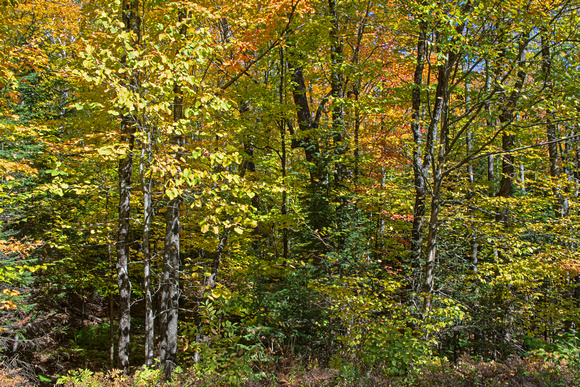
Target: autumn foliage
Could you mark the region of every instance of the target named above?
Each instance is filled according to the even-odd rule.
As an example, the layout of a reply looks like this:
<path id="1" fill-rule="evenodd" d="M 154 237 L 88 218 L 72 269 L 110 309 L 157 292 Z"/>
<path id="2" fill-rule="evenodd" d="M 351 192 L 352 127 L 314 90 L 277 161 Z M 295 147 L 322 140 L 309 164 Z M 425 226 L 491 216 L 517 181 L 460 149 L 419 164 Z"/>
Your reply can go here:
<path id="1" fill-rule="evenodd" d="M 580 295 L 578 244 L 579 140 L 579 4 L 575 1 L 393 1 L 329 0 L 229 1 L 13 1 L 0 2 L 0 329 L 1 383 L 26 379 L 33 383 L 148 385 L 158 384 L 289 385 L 433 385 L 435 379 L 447 385 L 522 383 L 575 385 L 580 374 L 577 330 Z"/>

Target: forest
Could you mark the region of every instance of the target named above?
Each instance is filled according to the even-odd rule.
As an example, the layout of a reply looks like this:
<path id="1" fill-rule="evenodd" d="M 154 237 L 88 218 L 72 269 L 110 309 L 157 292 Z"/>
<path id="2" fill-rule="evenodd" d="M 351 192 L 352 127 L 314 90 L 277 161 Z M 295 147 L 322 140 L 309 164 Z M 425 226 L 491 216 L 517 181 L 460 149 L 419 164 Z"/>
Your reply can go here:
<path id="1" fill-rule="evenodd" d="M 580 0 L 2 0 L 0 10 L 0 385 L 144 386 L 580 386 Z"/>

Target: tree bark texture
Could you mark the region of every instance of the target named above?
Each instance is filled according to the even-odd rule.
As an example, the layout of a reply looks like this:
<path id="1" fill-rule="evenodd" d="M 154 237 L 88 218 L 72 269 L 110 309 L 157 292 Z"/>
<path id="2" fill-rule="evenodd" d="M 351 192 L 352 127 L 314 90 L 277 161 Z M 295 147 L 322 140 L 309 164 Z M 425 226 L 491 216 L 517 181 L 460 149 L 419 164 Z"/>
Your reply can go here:
<path id="1" fill-rule="evenodd" d="M 505 152 L 502 157 L 501 169 L 502 171 L 502 177 L 500 183 L 500 188 L 497 194 L 498 197 L 509 198 L 513 196 L 514 190 L 514 180 L 516 172 L 515 163 L 515 157 L 511 151 L 515 148 L 516 134 L 506 130 L 514 120 L 514 111 L 519 100 L 526 75 L 524 67 L 526 58 L 525 53 L 528 43 L 527 36 L 522 36 L 522 43 L 519 45 L 517 78 L 514 85 L 514 88 L 508 97 L 504 99 L 504 104 L 499 116 L 499 122 L 504 131 L 502 138 L 502 151 Z M 508 214 L 509 208 L 507 205 L 500 210 L 496 220 L 508 225 Z"/>
<path id="2" fill-rule="evenodd" d="M 343 59 L 344 44 L 340 35 L 339 20 L 337 9 L 337 5 L 335 0 L 328 0 L 329 10 L 331 21 L 331 26 L 329 34 L 330 39 L 331 69 L 331 93 L 332 101 L 332 135 L 335 149 L 335 153 L 339 156 L 345 154 L 347 148 L 342 144 L 345 136 L 344 115 L 344 80 L 343 67 L 344 57 Z M 334 184 L 340 184 L 347 174 L 346 169 L 343 162 L 337 161 L 335 168 Z"/>
<path id="3" fill-rule="evenodd" d="M 119 291 L 119 332 L 118 355 L 118 367 L 128 374 L 131 318 L 131 284 L 128 271 L 130 248 L 129 234 L 130 226 L 131 186 L 131 179 L 133 166 L 132 153 L 134 142 L 134 133 L 137 125 L 135 115 L 129 112 L 123 115 L 121 125 L 121 141 L 129 144 L 129 151 L 119 161 L 118 168 L 119 190 L 119 218 L 117 242 L 117 279 Z M 126 32 L 133 32 L 134 38 L 133 46 L 139 44 L 140 34 L 139 0 L 122 2 L 122 18 Z M 127 87 L 134 89 L 138 88 L 137 74 L 133 73 Z"/>
<path id="4" fill-rule="evenodd" d="M 166 212 L 166 229 L 164 255 L 163 276 L 163 287 L 162 306 L 164 318 L 162 320 L 164 329 L 163 334 L 163 341 L 160 356 L 166 376 L 170 377 L 176 363 L 178 328 L 179 285 L 179 271 L 180 261 L 179 257 L 180 241 L 179 233 L 180 227 L 180 211 L 181 197 L 179 196 L 169 201 L 167 205 Z"/>
<path id="5" fill-rule="evenodd" d="M 423 288 L 424 293 L 426 293 L 423 304 L 423 312 L 427 313 L 430 308 L 431 297 L 434 287 L 434 276 L 437 248 L 437 237 L 439 225 L 439 215 L 441 203 L 441 191 L 443 180 L 443 170 L 446 160 L 446 156 L 448 140 L 448 128 L 446 109 L 448 102 L 449 79 L 457 58 L 457 54 L 452 52 L 448 52 L 446 61 L 438 68 L 437 88 L 428 133 L 425 152 L 424 169 L 426 175 L 427 169 L 433 162 L 431 212 L 429 222 L 428 236 L 426 246 L 425 276 Z M 434 153 L 438 149 L 437 159 L 434 161 Z M 440 133 L 438 136 L 437 129 L 441 125 Z"/>
<path id="6" fill-rule="evenodd" d="M 166 225 L 163 263 L 161 313 L 162 340 L 160 348 L 160 360 L 165 373 L 165 377 L 169 380 L 176 365 L 178 330 L 179 288 L 180 248 L 180 206 L 183 198 L 179 194 L 174 198 L 170 199 L 166 208 Z M 173 109 L 173 121 L 177 123 L 183 118 L 183 94 L 180 84 L 176 82 L 173 89 L 174 94 Z M 179 135 L 172 138 L 177 147 L 175 160 L 179 159 L 182 140 Z M 178 14 L 178 22 L 183 22 L 187 15 L 185 9 L 179 9 Z M 185 37 L 187 31 L 184 23 L 180 28 L 180 37 Z"/>
<path id="7" fill-rule="evenodd" d="M 419 36 L 417 46 L 417 62 L 414 74 L 414 84 L 412 90 L 412 119 L 411 126 L 415 147 L 413 153 L 413 160 L 414 182 L 415 191 L 414 216 L 411 237 L 411 257 L 413 262 L 420 262 L 422 253 L 424 220 L 425 212 L 426 188 L 423 164 L 423 126 L 421 122 L 422 117 L 421 112 L 422 105 L 421 100 L 421 91 L 426 51 L 426 23 L 421 22 Z"/>
<path id="8" fill-rule="evenodd" d="M 143 193 L 143 205 L 144 215 L 142 239 L 142 250 L 144 262 L 144 272 L 143 285 L 145 301 L 145 341 L 144 345 L 145 357 L 145 366 L 152 366 L 154 361 L 154 315 L 151 286 L 151 254 L 150 241 L 151 227 L 153 215 L 152 196 L 152 185 L 151 178 L 146 175 L 150 166 L 151 158 L 151 145 L 152 138 L 150 130 L 148 126 L 146 130 L 147 139 L 145 144 L 144 142 L 141 156 L 140 171 Z"/>
<path id="9" fill-rule="evenodd" d="M 321 151 L 318 139 L 315 132 L 318 127 L 324 106 L 328 101 L 328 94 L 320 103 L 313 119 L 307 94 L 303 68 L 300 62 L 300 54 L 294 46 L 288 54 L 288 67 L 291 72 L 292 89 L 291 91 L 296 110 L 299 131 L 295 133 L 289 124 L 290 134 L 294 136 L 292 143 L 293 148 L 300 147 L 304 149 L 306 159 L 310 164 L 309 168 L 310 182 L 310 191 L 308 207 L 309 214 L 308 218 L 310 229 L 315 230 L 321 230 L 329 226 L 331 222 L 331 210 L 329 192 L 329 176 L 327 161 L 325 157 L 321 155 Z M 324 252 L 328 247 L 317 238 L 312 238 L 313 249 Z"/>

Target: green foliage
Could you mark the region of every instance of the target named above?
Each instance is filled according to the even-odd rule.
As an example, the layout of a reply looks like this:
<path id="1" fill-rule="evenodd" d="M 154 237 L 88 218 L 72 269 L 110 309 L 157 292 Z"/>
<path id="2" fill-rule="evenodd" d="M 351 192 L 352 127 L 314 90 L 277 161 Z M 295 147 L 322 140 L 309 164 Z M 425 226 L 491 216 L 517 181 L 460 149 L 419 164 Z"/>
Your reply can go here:
<path id="1" fill-rule="evenodd" d="M 185 324 L 183 334 L 187 341 L 183 356 L 185 360 L 197 357 L 201 359 L 193 365 L 193 370 L 210 384 L 213 378 L 218 377 L 220 381 L 228 385 L 243 385 L 245 381 L 254 377 L 263 378 L 265 375 L 255 371 L 261 369 L 261 365 L 267 363 L 272 360 L 264 347 L 260 338 L 261 331 L 250 328 L 242 327 L 238 324 L 227 320 L 223 309 L 215 309 L 220 303 L 207 302 L 202 306 L 200 317 L 202 324 L 198 327 L 193 324 Z"/>
<path id="2" fill-rule="evenodd" d="M 20 122 L 24 123 L 28 123 L 34 120 L 51 120 L 63 118 L 67 111 L 66 107 L 68 102 L 67 97 L 71 92 L 70 87 L 67 83 L 51 74 L 44 74 L 32 71 L 18 76 L 18 83 L 15 90 L 19 96 L 19 102 L 12 105 L 12 112 L 18 116 Z"/>
<path id="3" fill-rule="evenodd" d="M 109 353 L 109 324 L 104 323 L 96 326 L 86 326 L 77 331 L 72 331 L 72 338 L 69 340 L 70 348 L 63 349 L 63 352 L 69 352 L 71 356 L 74 356 L 84 363 L 91 362 L 95 364 L 107 364 Z"/>
<path id="4" fill-rule="evenodd" d="M 527 343 L 529 345 L 532 358 L 537 359 L 543 362 L 551 362 L 563 364 L 571 371 L 576 379 L 580 380 L 580 350 L 578 337 L 576 331 L 563 334 L 556 338 L 550 344 L 540 339 L 536 339 L 532 337 L 528 338 Z"/>

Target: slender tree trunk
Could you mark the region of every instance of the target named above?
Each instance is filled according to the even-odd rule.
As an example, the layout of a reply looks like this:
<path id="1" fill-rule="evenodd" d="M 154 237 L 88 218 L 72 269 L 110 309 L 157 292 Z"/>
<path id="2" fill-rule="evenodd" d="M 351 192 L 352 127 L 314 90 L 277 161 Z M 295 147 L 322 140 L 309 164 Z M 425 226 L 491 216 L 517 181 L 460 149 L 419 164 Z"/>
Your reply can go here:
<path id="1" fill-rule="evenodd" d="M 427 137 L 425 149 L 425 157 L 423 163 L 423 176 L 427 175 L 428 168 L 433 164 L 433 182 L 431 206 L 426 254 L 424 288 L 424 292 L 429 293 L 433 292 L 434 282 L 434 271 L 436 256 L 436 247 L 440 205 L 440 198 L 443 175 L 442 174 L 445 158 L 447 139 L 446 107 L 448 98 L 448 86 L 451 69 L 454 65 L 456 55 L 448 52 L 446 60 L 442 65 L 438 66 L 438 75 L 436 92 L 431 119 L 427 133 Z M 424 312 L 428 312 L 430 295 L 425 295 Z M 439 149 L 437 159 L 435 159 L 435 152 L 437 148 Z M 441 134 L 438 137 L 438 128 L 441 124 Z"/>
<path id="2" fill-rule="evenodd" d="M 428 136 L 425 149 L 425 159 L 423 163 L 424 173 L 426 175 L 426 169 L 433 163 L 433 177 L 431 206 L 431 210 L 428 229 L 428 237 L 426 247 L 425 276 L 423 286 L 423 292 L 425 293 L 423 305 L 423 314 L 428 313 L 431 303 L 431 294 L 434 288 L 434 273 L 436 260 L 437 246 L 437 237 L 439 225 L 439 216 L 441 201 L 441 189 L 443 181 L 443 169 L 446 157 L 448 130 L 446 108 L 448 100 L 448 86 L 450 74 L 455 62 L 456 55 L 452 53 L 448 53 L 446 62 L 438 67 L 438 81 L 431 119 L 428 131 Z M 437 128 L 441 123 L 441 132 L 438 140 L 437 132 Z M 438 144 L 438 152 L 437 159 L 434 161 L 434 153 Z"/>
<path id="3" fill-rule="evenodd" d="M 179 293 L 180 244 L 180 207 L 182 200 L 181 193 L 168 202 L 166 209 L 166 225 L 163 266 L 163 281 L 161 305 L 162 310 L 161 321 L 163 339 L 160 348 L 160 360 L 163 367 L 166 379 L 169 380 L 176 365 L 178 330 Z M 183 93 L 180 84 L 175 82 L 173 90 L 174 94 L 173 109 L 173 121 L 179 124 L 183 117 Z M 178 161 L 182 142 L 180 136 L 174 136 L 173 140 L 177 148 L 175 160 Z M 187 15 L 185 9 L 179 9 L 178 14 L 178 21 L 183 22 Z M 185 37 L 187 28 L 183 24 L 180 28 L 180 36 Z"/>
<path id="4" fill-rule="evenodd" d="M 129 112 L 122 115 L 121 130 L 121 141 L 129 144 L 129 150 L 119 161 L 118 169 L 119 187 L 119 219 L 117 243 L 117 279 L 119 291 L 119 328 L 118 361 L 119 368 L 127 375 L 129 369 L 129 353 L 131 318 L 131 285 L 128 270 L 130 250 L 129 246 L 131 183 L 133 165 L 132 154 L 134 143 L 134 134 L 137 124 L 136 115 Z M 139 15 L 139 0 L 129 1 L 125 0 L 122 4 L 122 18 L 126 32 L 132 32 L 134 41 L 130 43 L 135 47 L 140 41 L 140 27 L 141 21 Z M 133 72 L 127 88 L 134 89 L 139 88 L 138 79 L 138 73 Z"/>
<path id="5" fill-rule="evenodd" d="M 226 228 L 223 233 L 218 244 L 216 251 L 215 251 L 211 269 L 211 275 L 208 277 L 207 282 L 205 294 L 206 298 L 216 286 L 220 267 L 221 267 L 221 262 L 225 248 L 227 244 L 229 236 L 230 229 Z"/>
<path id="6" fill-rule="evenodd" d="M 304 148 L 306 160 L 310 163 L 316 164 L 313 168 L 310 168 L 310 178 L 312 182 L 320 181 L 322 177 L 322 173 L 320 169 L 319 160 L 320 150 L 317 139 L 312 138 L 311 131 L 316 128 L 316 123 L 312 118 L 307 95 L 303 71 L 303 67 L 294 67 L 292 61 L 289 59 L 289 67 L 292 71 L 291 81 L 292 79 L 292 90 L 293 98 L 297 111 L 298 127 L 302 133 L 307 133 L 306 136 L 295 142 L 295 146 L 299 146 Z"/>
<path id="7" fill-rule="evenodd" d="M 253 174 L 248 178 L 253 179 L 256 177 L 253 175 L 256 171 L 256 165 L 254 161 L 254 146 L 252 138 L 248 138 L 247 141 L 243 141 L 244 151 L 248 157 L 243 162 L 239 175 L 243 178 L 246 174 L 247 171 Z M 262 225 L 259 221 L 252 231 L 253 238 L 251 243 L 252 249 L 257 256 L 262 257 L 264 252 L 261 250 Z M 259 214 L 260 208 L 260 194 L 255 194 L 251 199 L 251 204 Z M 244 101 L 239 104 L 238 110 L 240 115 L 241 116 L 250 111 L 250 109 L 247 101 Z"/>
<path id="8" fill-rule="evenodd" d="M 437 240 L 439 225 L 439 217 L 441 202 L 441 190 L 444 178 L 443 171 L 446 163 L 449 144 L 448 106 L 449 98 L 449 84 L 452 71 L 456 66 L 459 53 L 455 51 L 448 51 L 445 55 L 445 61 L 438 66 L 437 85 L 429 127 L 427 133 L 424 158 L 422 168 L 423 178 L 427 175 L 428 169 L 432 166 L 432 190 L 431 211 L 429 223 L 428 239 L 426 246 L 425 275 L 423 286 L 424 297 L 423 304 L 423 315 L 426 316 L 430 310 L 432 294 L 434 289 L 434 274 L 437 255 Z M 463 24 L 456 27 L 457 34 L 461 35 L 465 26 Z M 469 2 L 462 8 L 465 13 L 471 6 Z M 435 45 L 439 44 L 439 37 L 437 32 L 435 40 Z M 442 128 L 438 136 L 438 127 Z"/>
<path id="9" fill-rule="evenodd" d="M 494 186 L 495 180 L 495 160 L 494 155 L 489 155 L 487 158 L 487 178 L 489 185 L 488 192 L 489 196 L 494 196 L 495 192 Z M 492 113 L 491 108 L 491 104 L 489 100 L 485 101 L 486 125 L 494 132 L 495 124 L 491 116 Z M 487 58 L 485 61 L 485 91 L 488 95 L 491 90 L 491 78 L 489 62 Z"/>
<path id="10" fill-rule="evenodd" d="M 495 180 L 495 160 L 494 155 L 489 155 L 487 159 L 487 164 L 488 166 L 487 171 L 487 175 L 488 181 L 490 185 L 490 191 L 493 192 L 493 187 Z"/>
<path id="11" fill-rule="evenodd" d="M 353 91 L 355 100 L 354 115 L 354 142 L 355 146 L 354 153 L 354 182 L 355 189 L 358 188 L 359 173 L 360 163 L 360 141 L 359 139 L 360 135 L 361 117 L 360 119 L 359 97 L 359 90 L 358 86 L 355 86 Z"/>
<path id="12" fill-rule="evenodd" d="M 162 306 L 165 312 L 164 338 L 160 356 L 165 371 L 166 377 L 170 377 L 176 363 L 178 328 L 179 285 L 179 271 L 180 261 L 179 257 L 180 241 L 179 235 L 180 225 L 180 211 L 181 197 L 179 196 L 169 201 L 166 210 L 166 227 L 163 274 L 164 288 L 163 292 L 164 294 Z"/>
<path id="13" fill-rule="evenodd" d="M 520 188 L 523 195 L 527 194 L 526 193 L 526 189 L 525 172 L 525 166 L 523 162 L 522 161 L 519 165 L 520 179 L 521 188 Z"/>
<path id="14" fill-rule="evenodd" d="M 342 143 L 344 138 L 344 76 L 342 68 L 344 60 L 343 57 L 344 44 L 340 34 L 336 0 L 328 0 L 329 10 L 331 18 L 331 26 L 329 34 L 331 49 L 331 80 L 332 114 L 332 135 L 335 148 L 335 153 L 340 156 L 344 154 L 346 150 Z M 340 184 L 346 175 L 346 170 L 342 162 L 336 162 L 335 180 L 334 184 Z"/>
<path id="15" fill-rule="evenodd" d="M 131 131 L 127 128 L 128 122 L 124 119 L 124 134 L 130 135 L 131 148 L 127 154 L 119 162 L 119 190 L 120 194 L 119 213 L 119 221 L 117 243 L 117 280 L 119 291 L 119 342 L 118 346 L 119 368 L 128 374 L 129 358 L 130 330 L 131 315 L 130 313 L 131 301 L 131 284 L 128 271 L 129 255 L 130 199 L 132 164 L 132 156 L 130 153 L 132 150 L 133 137 Z"/>
<path id="16" fill-rule="evenodd" d="M 114 317 L 114 299 L 113 292 L 110 290 L 108 304 L 109 302 L 109 338 L 110 342 L 109 351 L 109 367 L 111 370 L 114 368 L 115 348 L 115 340 Z M 108 256 L 109 268 L 111 272 L 115 271 L 115 263 L 113 257 L 111 240 L 113 236 L 108 233 L 107 238 L 107 250 Z M 109 204 L 110 192 L 109 187 L 107 187 L 106 200 L 106 221 L 107 227 L 109 224 Z"/>
<path id="17" fill-rule="evenodd" d="M 437 240 L 439 224 L 440 200 L 441 180 L 437 178 L 433 191 L 433 195 L 431 199 L 431 208 L 428 231 L 426 250 L 425 276 L 423 286 L 423 291 L 425 294 L 423 304 L 423 313 L 427 313 L 429 311 L 431 303 L 431 293 L 433 292 L 435 279 L 434 275 L 437 250 Z"/>
<path id="18" fill-rule="evenodd" d="M 556 218 L 560 218 L 568 216 L 567 201 L 563 194 L 558 182 L 561 172 L 559 163 L 560 163 L 557 140 L 558 140 L 557 127 L 555 123 L 554 111 L 549 107 L 546 113 L 546 132 L 548 143 L 548 149 L 550 164 L 550 174 L 554 184 L 552 189 L 555 199 L 554 205 Z M 547 92 L 549 104 L 551 101 L 550 97 L 553 93 L 553 81 L 551 75 L 552 59 L 550 51 L 549 43 L 545 34 L 542 38 L 542 70 L 544 77 L 544 86 Z"/>
<path id="19" fill-rule="evenodd" d="M 145 341 L 144 345 L 145 357 L 145 366 L 152 366 L 154 361 L 154 314 L 150 281 L 151 277 L 151 254 L 150 237 L 153 212 L 152 202 L 151 177 L 147 176 L 151 160 L 151 151 L 152 143 L 151 128 L 145 125 L 146 131 L 146 137 L 141 154 L 140 173 L 143 192 L 143 197 L 144 217 L 142 239 L 142 250 L 144 261 L 144 275 L 143 284 L 145 303 Z"/>
<path id="20" fill-rule="evenodd" d="M 207 337 L 204 332 L 204 323 L 200 311 L 202 306 L 211 294 L 217 284 L 219 271 L 224 251 L 228 241 L 230 229 L 226 228 L 223 232 L 213 257 L 210 276 L 206 277 L 204 283 L 197 301 L 197 313 L 195 321 L 198 333 L 196 337 L 196 342 L 201 343 L 205 341 Z M 196 352 L 193 359 L 196 363 L 200 361 L 201 356 L 200 352 Z"/>
<path id="21" fill-rule="evenodd" d="M 248 159 L 244 161 L 245 167 L 240 171 L 240 176 L 244 177 L 246 172 L 256 173 L 256 166 L 254 160 L 254 146 L 251 140 L 248 140 L 243 143 L 245 153 L 248 155 Z M 256 255 L 261 257 L 263 254 L 260 241 L 262 236 L 262 225 L 260 221 L 252 231 L 253 238 L 252 243 L 252 248 Z M 260 208 L 260 194 L 255 194 L 251 199 L 252 205 L 256 210 L 259 214 Z M 239 110 L 241 115 L 242 114 L 250 109 L 246 109 L 240 108 Z"/>
<path id="22" fill-rule="evenodd" d="M 361 80 L 360 76 L 357 76 L 353 86 L 353 93 L 355 101 L 354 108 L 354 143 L 355 147 L 354 152 L 354 178 L 353 178 L 355 189 L 358 187 L 359 172 L 360 164 L 360 153 L 359 136 L 361 121 L 359 102 L 359 97 L 361 86 Z M 353 53 L 352 62 L 353 67 L 357 67 L 359 63 L 359 57 L 367 21 L 369 15 L 371 11 L 372 2 L 369 2 L 364 16 L 357 29 L 357 42 Z"/>
<path id="23" fill-rule="evenodd" d="M 423 126 L 421 123 L 421 91 L 423 80 L 424 65 L 426 54 L 426 23 L 421 21 L 417 49 L 417 62 L 414 75 L 414 84 L 412 90 L 412 119 L 411 126 L 414 142 L 413 160 L 414 182 L 415 191 L 414 216 L 411 237 L 411 254 L 412 262 L 419 263 L 421 259 L 423 240 L 423 233 L 425 210 L 426 188 L 423 164 Z"/>
<path id="24" fill-rule="evenodd" d="M 281 214 L 284 218 L 287 214 L 287 190 L 286 181 L 287 169 L 286 171 L 287 164 L 286 133 L 286 118 L 282 116 L 280 123 L 281 158 L 282 180 L 283 189 L 282 194 Z M 280 45 L 280 73 L 279 96 L 279 101 L 280 107 L 284 105 L 285 60 L 284 57 L 284 48 Z M 287 227 L 282 228 L 283 250 L 283 261 L 285 265 L 288 261 L 288 231 Z"/>
<path id="25" fill-rule="evenodd" d="M 472 208 L 470 215 L 472 222 L 472 226 L 473 232 L 471 244 L 471 257 L 474 274 L 477 274 L 478 270 L 478 253 L 477 230 L 475 223 L 475 210 Z M 470 161 L 467 165 L 467 169 L 469 189 L 467 195 L 468 203 L 472 200 L 475 194 L 474 189 L 475 178 L 473 166 Z M 473 149 L 473 133 L 471 129 L 468 129 L 466 136 L 466 146 L 467 154 L 470 155 Z M 469 111 L 470 106 L 470 85 L 466 83 L 466 111 Z"/>

